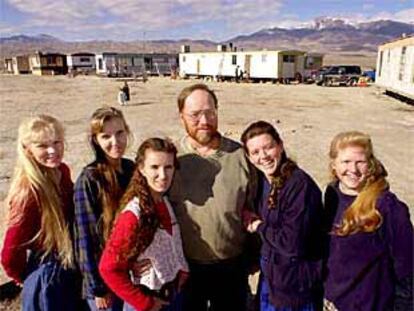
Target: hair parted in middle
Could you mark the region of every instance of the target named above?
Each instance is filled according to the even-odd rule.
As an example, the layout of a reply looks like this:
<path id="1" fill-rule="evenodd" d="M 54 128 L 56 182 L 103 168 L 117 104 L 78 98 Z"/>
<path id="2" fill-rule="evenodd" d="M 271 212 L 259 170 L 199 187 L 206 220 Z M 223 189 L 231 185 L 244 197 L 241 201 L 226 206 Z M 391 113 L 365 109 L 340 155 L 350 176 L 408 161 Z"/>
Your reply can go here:
<path id="1" fill-rule="evenodd" d="M 100 182 L 99 184 L 101 188 L 99 192 L 100 198 L 99 198 L 102 205 L 102 228 L 104 241 L 108 238 L 113 222 L 114 218 L 119 207 L 119 202 L 123 193 L 117 182 L 116 173 L 115 169 L 110 165 L 106 157 L 105 153 L 100 146 L 97 140 L 97 135 L 102 132 L 106 122 L 116 118 L 121 120 L 128 135 L 128 144 L 133 139 L 128 125 L 121 110 L 108 106 L 104 106 L 97 109 L 92 115 L 90 121 L 90 127 L 88 135 L 89 143 L 95 155 L 95 159 L 97 163 L 97 172 L 96 176 Z"/>
<path id="2" fill-rule="evenodd" d="M 335 171 L 332 164 L 338 156 L 339 151 L 351 146 L 361 147 L 364 151 L 368 164 L 368 175 L 364 185 L 354 201 L 344 212 L 341 223 L 337 229 L 336 227 L 335 233 L 341 236 L 345 236 L 359 232 L 372 232 L 378 229 L 382 223 L 382 217 L 376 208 L 376 202 L 380 194 L 390 187 L 386 179 L 388 174 L 382 163 L 375 157 L 372 142 L 370 136 L 364 133 L 357 131 L 349 131 L 337 134 L 332 141 L 330 147 L 329 155 L 331 162 L 329 167 L 334 182 L 338 181 Z"/>
<path id="3" fill-rule="evenodd" d="M 283 148 L 280 161 L 277 166 L 276 170 L 272 177 L 271 185 L 271 189 L 268 200 L 268 205 L 269 209 L 276 208 L 277 200 L 277 196 L 279 191 L 284 185 L 293 172 L 297 167 L 297 165 L 294 161 L 287 157 L 285 150 Z M 282 139 L 274 126 L 269 123 L 265 121 L 260 120 L 249 125 L 244 131 L 241 136 L 241 142 L 243 143 L 243 147 L 248 156 L 249 152 L 247 146 L 247 141 L 257 136 L 261 135 L 266 134 L 270 135 L 275 142 L 279 145 L 283 143 Z"/>
<path id="4" fill-rule="evenodd" d="M 183 89 L 180 93 L 177 99 L 178 109 L 180 113 L 184 108 L 186 99 L 195 91 L 200 90 L 207 92 L 211 97 L 213 99 L 214 105 L 217 110 L 218 106 L 218 100 L 213 90 L 210 89 L 207 85 L 200 83 L 196 84 L 194 84 Z"/>
<path id="5" fill-rule="evenodd" d="M 159 152 L 164 152 L 173 156 L 174 160 L 174 168 L 178 170 L 177 150 L 174 144 L 169 139 L 157 138 L 148 138 L 139 146 L 136 157 L 136 166 L 130 182 L 121 200 L 121 208 L 125 207 L 129 202 L 135 198 L 139 198 L 140 214 L 139 225 L 135 234 L 133 243 L 131 245 L 135 246 L 131 249 L 123 250 L 122 255 L 123 256 L 128 259 L 132 259 L 142 252 L 151 242 L 156 230 L 159 226 L 159 221 L 155 211 L 155 203 L 152 198 L 149 185 L 146 179 L 140 171 L 139 168 L 144 163 L 147 150 Z"/>

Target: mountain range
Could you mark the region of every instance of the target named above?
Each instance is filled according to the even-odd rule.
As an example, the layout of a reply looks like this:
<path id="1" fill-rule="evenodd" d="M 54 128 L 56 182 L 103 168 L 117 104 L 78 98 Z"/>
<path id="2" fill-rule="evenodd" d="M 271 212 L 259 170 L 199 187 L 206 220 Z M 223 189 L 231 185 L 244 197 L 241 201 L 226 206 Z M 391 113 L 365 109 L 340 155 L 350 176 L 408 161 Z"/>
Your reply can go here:
<path id="1" fill-rule="evenodd" d="M 21 35 L 0 38 L 0 57 L 8 57 L 16 55 L 27 54 L 38 50 L 50 52 L 72 53 L 77 52 L 166 52 L 180 52 L 180 45 L 190 45 L 192 51 L 214 51 L 218 44 L 226 44 L 230 43 L 239 50 L 286 49 L 294 49 L 331 54 L 344 54 L 371 55 L 375 54 L 379 44 L 398 38 L 404 34 L 409 35 L 414 33 L 414 24 L 403 23 L 389 20 L 383 20 L 359 23 L 351 23 L 342 19 L 326 17 L 315 19 L 313 23 L 299 28 L 288 29 L 282 28 L 266 28 L 250 34 L 240 35 L 221 42 L 217 42 L 206 40 L 193 40 L 189 39 L 173 40 L 160 40 L 132 41 L 124 42 L 107 40 L 81 41 L 70 42 L 45 34 L 35 36 Z"/>

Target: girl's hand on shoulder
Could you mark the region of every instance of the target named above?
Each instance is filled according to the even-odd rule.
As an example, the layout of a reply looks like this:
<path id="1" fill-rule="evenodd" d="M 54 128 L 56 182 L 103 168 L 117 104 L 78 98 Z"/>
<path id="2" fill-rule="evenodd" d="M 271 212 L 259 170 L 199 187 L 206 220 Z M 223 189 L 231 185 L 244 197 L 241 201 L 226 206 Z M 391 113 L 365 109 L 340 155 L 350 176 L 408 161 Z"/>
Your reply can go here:
<path id="1" fill-rule="evenodd" d="M 247 229 L 248 232 L 253 233 L 257 232 L 257 229 L 258 227 L 263 221 L 259 219 L 257 219 L 248 224 Z"/>

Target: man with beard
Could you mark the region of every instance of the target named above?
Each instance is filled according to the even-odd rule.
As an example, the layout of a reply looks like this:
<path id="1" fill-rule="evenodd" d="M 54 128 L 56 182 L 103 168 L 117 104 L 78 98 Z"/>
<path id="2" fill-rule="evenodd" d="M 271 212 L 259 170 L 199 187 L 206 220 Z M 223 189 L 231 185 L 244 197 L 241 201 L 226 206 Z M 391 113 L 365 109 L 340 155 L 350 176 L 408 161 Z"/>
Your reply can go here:
<path id="1" fill-rule="evenodd" d="M 175 208 L 183 239 L 184 251 L 190 266 L 190 278 L 184 291 L 184 311 L 205 311 L 210 310 L 221 311 L 236 310 L 246 310 L 247 280 L 246 268 L 243 259 L 243 248 L 245 240 L 245 233 L 242 222 L 242 210 L 252 207 L 255 192 L 256 178 L 247 162 L 240 144 L 218 133 L 217 98 L 213 91 L 203 84 L 195 84 L 182 90 L 178 98 L 178 108 L 181 121 L 187 133 L 177 143 L 179 164 L 170 193 L 170 198 Z"/>

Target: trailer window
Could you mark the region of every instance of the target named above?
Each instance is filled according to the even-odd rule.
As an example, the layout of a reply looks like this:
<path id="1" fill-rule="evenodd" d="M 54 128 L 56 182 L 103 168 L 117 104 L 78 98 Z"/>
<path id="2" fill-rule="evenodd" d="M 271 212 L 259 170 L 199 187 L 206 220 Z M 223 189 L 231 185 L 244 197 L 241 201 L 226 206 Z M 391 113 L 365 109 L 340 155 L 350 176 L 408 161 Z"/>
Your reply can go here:
<path id="1" fill-rule="evenodd" d="M 283 62 L 286 63 L 294 63 L 295 61 L 295 56 L 293 55 L 283 55 Z"/>
<path id="2" fill-rule="evenodd" d="M 379 60 L 378 76 L 381 76 L 382 69 L 383 55 L 383 51 L 380 51 Z"/>
<path id="3" fill-rule="evenodd" d="M 400 59 L 399 79 L 401 82 L 403 79 L 405 70 L 406 54 L 406 46 L 402 47 Z"/>
<path id="4" fill-rule="evenodd" d="M 262 54 L 261 60 L 262 58 L 262 63 L 266 63 L 267 61 L 267 54 Z"/>
<path id="5" fill-rule="evenodd" d="M 186 62 L 186 57 L 184 55 L 182 58 L 182 62 Z"/>
<path id="6" fill-rule="evenodd" d="M 232 65 L 236 65 L 237 63 L 237 55 L 232 55 Z"/>
<path id="7" fill-rule="evenodd" d="M 55 57 L 53 56 L 47 56 L 46 61 L 47 59 L 47 65 L 52 65 L 56 63 Z"/>

